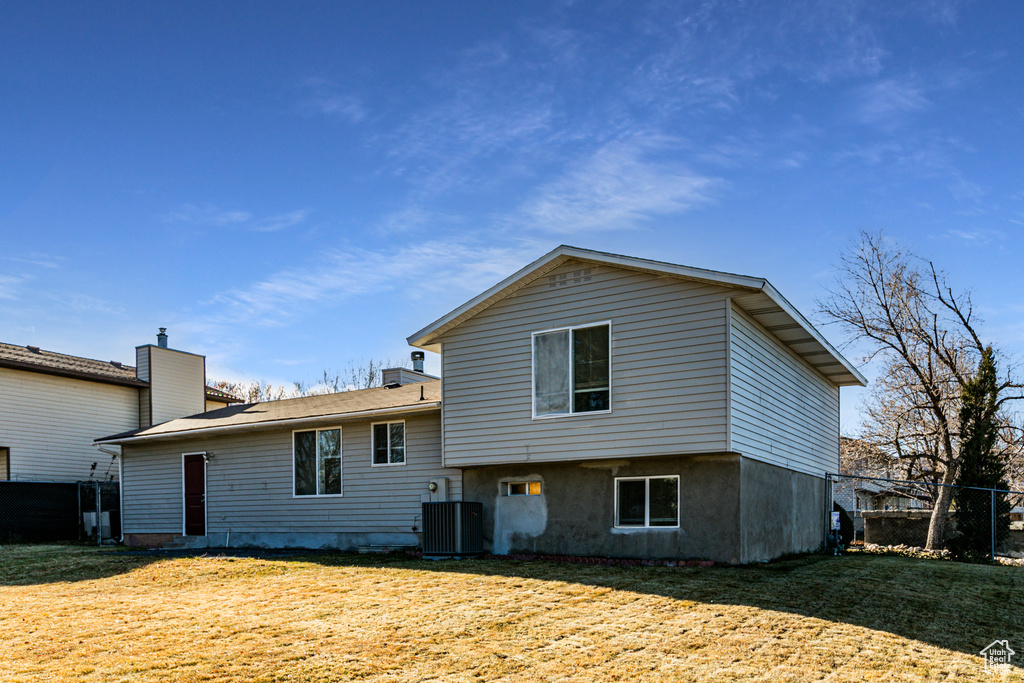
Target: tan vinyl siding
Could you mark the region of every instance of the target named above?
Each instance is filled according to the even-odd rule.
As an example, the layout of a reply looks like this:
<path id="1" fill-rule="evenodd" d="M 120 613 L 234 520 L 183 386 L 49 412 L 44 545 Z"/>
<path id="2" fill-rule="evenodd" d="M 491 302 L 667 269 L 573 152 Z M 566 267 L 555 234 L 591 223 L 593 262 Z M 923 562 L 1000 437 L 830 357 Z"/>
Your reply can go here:
<path id="1" fill-rule="evenodd" d="M 461 498 L 461 472 L 441 467 L 440 413 L 406 417 L 406 464 L 401 466 L 371 467 L 370 420 L 321 426 L 342 428 L 342 497 L 293 497 L 292 430 L 259 430 L 236 435 L 207 438 L 194 438 L 147 446 L 127 446 L 124 468 L 124 533 L 182 533 L 181 457 L 183 453 L 205 451 L 212 456 L 207 467 L 207 499 L 208 533 L 289 532 L 303 533 L 330 532 L 410 532 L 420 513 L 421 498 L 431 478 L 449 477 L 449 499 Z"/>
<path id="2" fill-rule="evenodd" d="M 569 262 L 480 313 L 440 338 L 443 348 L 445 443 L 446 465 L 455 467 L 518 462 L 536 462 L 725 451 L 726 447 L 726 318 L 722 311 L 729 289 L 618 268 Z M 532 332 L 606 321 L 611 323 L 611 413 L 532 419 Z M 582 269 L 590 269 L 589 280 L 579 276 Z"/>
<path id="3" fill-rule="evenodd" d="M 143 428 L 152 426 L 153 423 L 151 413 L 151 395 L 149 387 L 138 389 L 138 404 L 139 426 Z M 149 352 L 150 346 L 141 346 L 136 348 L 136 377 L 143 381 L 148 382 L 150 378 L 150 356 Z"/>
<path id="4" fill-rule="evenodd" d="M 116 462 L 111 467 L 111 456 L 96 449 L 92 444 L 95 438 L 138 428 L 137 388 L 62 377 L 47 374 L 0 368 L 0 447 L 9 448 L 11 477 L 16 480 L 73 481 L 97 477 L 105 479 L 117 475 Z M 96 472 L 91 470 L 92 463 L 97 463 Z"/>
<path id="5" fill-rule="evenodd" d="M 153 347 L 148 346 L 141 346 L 136 348 L 136 377 L 140 380 L 148 382 L 150 379 L 150 357 L 149 350 Z"/>
<path id="6" fill-rule="evenodd" d="M 149 366 L 150 396 L 153 424 L 159 424 L 168 420 L 204 412 L 205 408 L 205 362 L 202 356 L 159 347 L 149 346 Z"/>
<path id="7" fill-rule="evenodd" d="M 837 471 L 839 443 L 839 388 L 787 350 L 772 335 L 734 306 L 731 317 L 731 423 L 732 449 L 750 458 L 813 475 Z"/>

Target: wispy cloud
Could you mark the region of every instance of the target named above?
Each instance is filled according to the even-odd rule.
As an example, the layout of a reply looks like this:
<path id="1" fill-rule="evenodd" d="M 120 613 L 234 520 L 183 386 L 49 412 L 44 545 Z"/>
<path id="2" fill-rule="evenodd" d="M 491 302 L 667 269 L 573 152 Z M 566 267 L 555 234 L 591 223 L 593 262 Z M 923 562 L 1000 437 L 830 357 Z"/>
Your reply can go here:
<path id="1" fill-rule="evenodd" d="M 308 209 L 300 209 L 271 216 L 259 217 L 248 211 L 236 209 L 224 209 L 211 205 L 184 204 L 177 209 L 164 215 L 163 220 L 168 223 L 220 228 L 228 228 L 233 227 L 261 232 L 274 232 L 295 226 L 305 221 L 312 212 Z"/>
<path id="2" fill-rule="evenodd" d="M 890 126 L 902 120 L 906 114 L 924 109 L 931 104 L 920 85 L 908 80 L 886 79 L 860 88 L 855 92 L 856 108 L 858 117 L 862 123 Z"/>
<path id="3" fill-rule="evenodd" d="M 259 232 L 274 232 L 295 226 L 305 221 L 312 211 L 306 209 L 301 209 L 278 215 L 260 219 L 254 220 L 252 224 L 253 229 Z"/>
<path id="4" fill-rule="evenodd" d="M 489 162 L 497 155 L 514 154 L 521 157 L 531 150 L 544 150 L 554 113 L 549 103 L 537 94 L 524 92 L 515 101 L 499 102 L 470 86 L 453 100 L 446 101 L 414 116 L 391 135 L 389 171 L 410 180 L 419 196 L 429 196 L 483 180 L 476 164 Z"/>
<path id="5" fill-rule="evenodd" d="M 947 236 L 957 239 L 970 246 L 982 246 L 987 245 L 994 241 L 1000 240 L 1004 237 L 1004 233 L 994 230 L 981 229 L 969 230 L 952 229 L 947 232 Z"/>
<path id="6" fill-rule="evenodd" d="M 66 261 L 65 257 L 52 255 L 43 253 L 33 253 L 26 256 L 8 256 L 0 257 L 2 260 L 44 268 L 50 269 L 54 269 L 58 268 Z"/>
<path id="7" fill-rule="evenodd" d="M 721 179 L 695 174 L 677 162 L 657 159 L 658 152 L 673 146 L 672 141 L 658 138 L 639 138 L 604 145 L 589 158 L 572 166 L 558 179 L 540 188 L 538 194 L 521 207 L 514 220 L 529 226 L 556 233 L 570 233 L 593 230 L 607 230 L 637 227 L 651 217 L 680 213 L 711 201 L 714 193 L 723 183 Z"/>
<path id="8" fill-rule="evenodd" d="M 458 216 L 428 210 L 416 204 L 385 214 L 377 221 L 376 228 L 377 232 L 384 235 L 392 235 L 416 232 L 428 227 L 435 231 L 442 226 L 448 226 L 459 221 Z"/>
<path id="9" fill-rule="evenodd" d="M 187 203 L 163 216 L 163 222 L 222 227 L 246 223 L 252 219 L 252 214 L 247 211 L 232 209 L 224 209 L 210 205 L 196 205 Z"/>
<path id="10" fill-rule="evenodd" d="M 341 119 L 353 124 L 361 123 L 367 116 L 367 110 L 361 98 L 350 92 L 347 92 L 336 83 L 327 79 L 317 77 L 306 79 L 299 85 L 303 94 L 300 99 L 300 110 L 306 113 Z"/>
<path id="11" fill-rule="evenodd" d="M 827 83 L 844 78 L 871 76 L 880 73 L 885 52 L 873 24 L 860 3 L 842 3 L 807 0 L 783 3 L 767 2 L 732 3 L 711 1 L 702 3 L 653 3 L 640 15 L 651 50 L 635 69 L 631 92 L 639 99 L 664 110 L 710 109 L 729 112 L 737 108 L 750 93 L 762 98 L 766 93 L 757 81 L 776 72 L 788 73 L 803 81 Z"/>
<path id="12" fill-rule="evenodd" d="M 434 241 L 377 251 L 355 248 L 340 249 L 324 254 L 315 262 L 276 273 L 247 287 L 223 292 L 206 303 L 212 309 L 213 323 L 245 322 L 263 326 L 277 326 L 296 316 L 338 305 L 353 296 L 365 297 L 396 290 L 404 291 L 406 299 L 460 290 L 475 293 L 499 280 L 539 253 L 536 244 L 523 241 L 510 246 L 492 247 L 454 239 L 445 241 Z"/>
<path id="13" fill-rule="evenodd" d="M 61 294 L 51 293 L 46 297 L 61 309 L 76 314 L 86 314 L 90 316 L 123 316 L 126 311 L 123 307 L 100 298 L 80 293 Z"/>
<path id="14" fill-rule="evenodd" d="M 19 292 L 20 286 L 30 278 L 27 276 L 17 275 L 19 276 L 0 274 L 0 299 L 9 300 L 15 300 L 19 298 Z"/>

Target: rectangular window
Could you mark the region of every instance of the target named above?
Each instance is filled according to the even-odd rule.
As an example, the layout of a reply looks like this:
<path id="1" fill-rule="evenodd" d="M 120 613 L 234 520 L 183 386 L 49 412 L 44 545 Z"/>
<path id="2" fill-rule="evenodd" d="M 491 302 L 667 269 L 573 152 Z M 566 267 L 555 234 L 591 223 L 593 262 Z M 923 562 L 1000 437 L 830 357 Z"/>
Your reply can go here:
<path id="1" fill-rule="evenodd" d="M 533 334 L 534 416 L 568 415 L 576 413 L 610 411 L 610 324 L 580 326 Z"/>
<path id="2" fill-rule="evenodd" d="M 541 495 L 541 482 L 508 482 L 506 494 L 509 496 Z"/>
<path id="3" fill-rule="evenodd" d="M 341 429 L 334 429 L 302 431 L 293 432 L 293 454 L 294 492 L 295 496 L 342 495 L 341 440 Z"/>
<path id="4" fill-rule="evenodd" d="M 11 476 L 10 471 L 10 465 L 9 448 L 0 448 L 0 481 L 9 481 Z"/>
<path id="5" fill-rule="evenodd" d="M 659 528 L 671 528 L 679 526 L 678 500 L 679 496 L 679 476 L 674 476 L 655 477 L 617 478 L 615 482 L 615 500 L 616 518 L 615 523 L 616 527 Z"/>
<path id="6" fill-rule="evenodd" d="M 373 466 L 382 465 L 400 465 L 405 464 L 405 427 L 404 422 L 391 422 L 372 424 L 372 462 Z"/>

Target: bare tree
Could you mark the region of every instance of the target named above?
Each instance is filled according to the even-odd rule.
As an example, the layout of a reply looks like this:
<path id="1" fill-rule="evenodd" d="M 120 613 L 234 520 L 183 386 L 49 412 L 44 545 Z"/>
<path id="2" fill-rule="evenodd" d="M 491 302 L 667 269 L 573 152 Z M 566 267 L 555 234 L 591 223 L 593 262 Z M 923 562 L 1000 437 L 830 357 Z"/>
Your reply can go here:
<path id="1" fill-rule="evenodd" d="M 350 361 L 344 370 L 338 371 L 331 369 L 322 371 L 320 379 L 311 385 L 301 381 L 294 382 L 295 389 L 301 395 L 316 395 L 379 387 L 382 386 L 382 371 L 387 368 L 408 367 L 408 362 L 399 362 L 389 359 L 377 359 L 372 358 L 368 360 Z"/>
<path id="2" fill-rule="evenodd" d="M 400 367 L 408 367 L 408 363 L 390 360 L 372 359 L 349 362 L 343 371 L 323 370 L 319 379 L 312 383 L 301 381 L 294 381 L 291 387 L 273 385 L 261 380 L 254 380 L 237 382 L 219 381 L 208 381 L 209 386 L 230 393 L 248 403 L 277 400 L 315 395 L 321 395 L 382 386 L 382 371 L 387 368 Z"/>
<path id="3" fill-rule="evenodd" d="M 252 403 L 293 398 L 301 395 L 295 387 L 276 386 L 261 380 L 255 380 L 235 382 L 211 380 L 207 382 L 210 387 L 226 392 L 242 400 L 246 403 Z"/>
<path id="4" fill-rule="evenodd" d="M 882 371 L 873 386 L 861 438 L 899 463 L 905 478 L 944 484 L 936 491 L 927 542 L 928 549 L 940 548 L 951 500 L 949 485 L 955 480 L 960 459 L 958 424 L 961 390 L 973 375 L 985 346 L 978 336 L 970 294 L 952 292 L 942 272 L 881 236 L 864 232 L 854 250 L 842 256 L 838 285 L 818 304 L 821 313 L 851 334 L 853 342 L 866 342 L 871 349 L 863 361 L 881 361 Z M 1006 456 L 1019 456 L 1021 441 L 1013 423 L 1004 410 L 1001 449 Z M 1009 369 L 998 387 L 1000 409 L 1008 401 L 1021 398 Z"/>
<path id="5" fill-rule="evenodd" d="M 864 477 L 893 478 L 896 462 L 890 455 L 873 444 L 862 439 L 843 436 L 840 439 L 840 474 Z"/>

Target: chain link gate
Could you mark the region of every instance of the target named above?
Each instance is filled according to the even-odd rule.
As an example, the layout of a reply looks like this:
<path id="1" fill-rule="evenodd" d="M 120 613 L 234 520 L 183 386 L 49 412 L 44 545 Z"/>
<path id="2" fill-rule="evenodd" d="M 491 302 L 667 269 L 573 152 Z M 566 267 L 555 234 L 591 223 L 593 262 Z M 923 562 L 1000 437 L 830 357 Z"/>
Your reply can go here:
<path id="1" fill-rule="evenodd" d="M 0 543 L 71 541 L 91 540 L 97 543 L 120 539 L 121 533 L 119 484 L 115 481 L 54 482 L 50 481 L 0 481 Z"/>
<path id="2" fill-rule="evenodd" d="M 944 496 L 949 498 L 949 511 L 934 520 L 938 541 L 933 550 L 947 549 L 957 556 L 993 558 L 997 556 L 1024 557 L 1024 491 L 974 488 L 877 477 L 831 474 L 826 476 L 826 544 L 840 542 L 847 546 L 926 548 L 936 505 Z M 833 513 L 839 513 L 840 529 L 834 533 L 832 529 Z"/>

